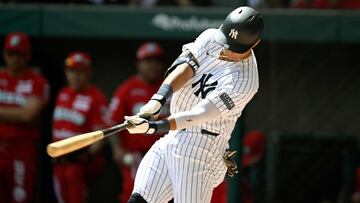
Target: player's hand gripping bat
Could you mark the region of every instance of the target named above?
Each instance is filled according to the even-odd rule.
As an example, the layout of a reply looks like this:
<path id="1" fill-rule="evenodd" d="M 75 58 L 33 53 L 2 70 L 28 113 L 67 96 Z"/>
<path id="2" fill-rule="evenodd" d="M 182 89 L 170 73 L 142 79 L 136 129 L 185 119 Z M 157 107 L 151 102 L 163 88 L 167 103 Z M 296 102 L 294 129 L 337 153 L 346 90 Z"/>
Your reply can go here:
<path id="1" fill-rule="evenodd" d="M 48 155 L 54 158 L 61 156 L 90 145 L 104 138 L 105 137 L 115 134 L 125 129 L 133 126 L 134 125 L 126 121 L 124 123 L 102 130 L 98 130 L 96 131 L 78 135 L 59 141 L 52 143 L 47 146 L 47 151 Z"/>
<path id="2" fill-rule="evenodd" d="M 226 151 L 224 157 L 223 157 L 225 164 L 226 165 L 228 169 L 227 168 L 227 173 L 230 177 L 234 177 L 238 172 L 237 165 L 234 159 L 233 158 L 237 155 L 237 151 Z"/>

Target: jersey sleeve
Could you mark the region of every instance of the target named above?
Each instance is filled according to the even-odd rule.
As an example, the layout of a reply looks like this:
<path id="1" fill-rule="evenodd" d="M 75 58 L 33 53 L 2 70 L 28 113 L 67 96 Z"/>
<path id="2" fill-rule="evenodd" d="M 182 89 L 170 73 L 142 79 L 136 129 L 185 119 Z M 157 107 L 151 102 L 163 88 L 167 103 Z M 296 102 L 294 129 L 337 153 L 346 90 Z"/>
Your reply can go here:
<path id="1" fill-rule="evenodd" d="M 107 119 L 110 124 L 120 123 L 124 122 L 125 111 L 126 107 L 126 93 L 122 88 L 118 89 L 111 99 L 108 110 Z"/>
<path id="2" fill-rule="evenodd" d="M 209 48 L 210 47 L 208 47 L 211 41 L 213 34 L 213 29 L 207 29 L 198 36 L 195 41 L 187 44 L 183 45 L 182 50 L 183 52 L 187 50 L 190 51 L 197 61 L 198 61 L 199 65 L 201 65 L 206 57 L 206 53 Z"/>
<path id="3" fill-rule="evenodd" d="M 106 114 L 107 110 L 107 100 L 105 96 L 101 93 L 97 95 L 94 101 L 95 101 L 93 104 L 93 112 L 91 115 L 91 125 L 94 131 L 95 130 L 100 129 L 106 127 L 107 125 L 105 119 Z"/>
<path id="4" fill-rule="evenodd" d="M 47 103 L 49 99 L 50 89 L 48 83 L 45 78 L 44 78 L 40 76 L 36 78 L 35 77 L 34 82 L 33 90 L 30 95 L 30 96 L 34 96 L 39 98 L 44 102 L 42 103 Z"/>
<path id="5" fill-rule="evenodd" d="M 244 109 L 246 105 L 253 97 L 256 93 L 259 87 L 257 76 L 252 79 L 248 79 L 245 81 L 235 81 L 226 83 L 219 87 L 209 94 L 206 98 L 212 102 L 220 111 L 222 116 L 240 112 Z"/>

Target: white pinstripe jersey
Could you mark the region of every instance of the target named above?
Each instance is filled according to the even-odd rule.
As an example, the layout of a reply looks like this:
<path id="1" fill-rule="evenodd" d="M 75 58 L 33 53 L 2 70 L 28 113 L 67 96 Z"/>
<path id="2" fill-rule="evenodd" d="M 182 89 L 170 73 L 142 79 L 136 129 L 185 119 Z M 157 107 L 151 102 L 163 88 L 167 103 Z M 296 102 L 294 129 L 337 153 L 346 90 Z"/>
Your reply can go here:
<path id="1" fill-rule="evenodd" d="M 249 58 L 239 61 L 227 61 L 218 59 L 223 47 L 214 40 L 214 35 L 215 29 L 209 29 L 202 32 L 194 42 L 183 45 L 183 51 L 188 50 L 192 53 L 199 63 L 199 67 L 195 71 L 194 77 L 186 83 L 184 87 L 177 91 L 172 97 L 170 108 L 172 114 L 190 110 L 203 99 L 207 99 L 214 103 L 221 113 L 219 117 L 214 120 L 199 124 L 190 128 L 185 131 L 200 133 L 202 129 L 219 134 L 219 140 L 217 144 L 221 151 L 225 150 L 228 146 L 228 142 L 238 117 L 240 116 L 247 103 L 251 100 L 257 91 L 259 86 L 257 65 L 255 56 L 253 52 Z"/>
<path id="2" fill-rule="evenodd" d="M 190 110 L 203 99 L 207 99 L 214 103 L 222 114 L 213 120 L 198 124 L 190 128 L 183 130 L 171 131 L 155 143 L 142 160 L 136 175 L 133 193 L 139 193 L 148 203 L 168 202 L 172 197 L 177 202 L 185 203 L 200 202 L 210 202 L 212 194 L 214 188 L 223 181 L 227 169 L 223 160 L 224 151 L 228 148 L 228 142 L 237 119 L 248 102 L 252 99 L 258 88 L 258 74 L 256 61 L 253 51 L 250 57 L 244 60 L 231 62 L 218 59 L 223 47 L 215 42 L 214 35 L 215 29 L 207 29 L 193 42 L 183 46 L 183 50 L 189 50 L 198 61 L 199 65 L 195 72 L 194 77 L 187 82 L 182 88 L 173 94 L 170 106 L 171 114 Z M 215 138 L 211 133 L 219 134 Z"/>

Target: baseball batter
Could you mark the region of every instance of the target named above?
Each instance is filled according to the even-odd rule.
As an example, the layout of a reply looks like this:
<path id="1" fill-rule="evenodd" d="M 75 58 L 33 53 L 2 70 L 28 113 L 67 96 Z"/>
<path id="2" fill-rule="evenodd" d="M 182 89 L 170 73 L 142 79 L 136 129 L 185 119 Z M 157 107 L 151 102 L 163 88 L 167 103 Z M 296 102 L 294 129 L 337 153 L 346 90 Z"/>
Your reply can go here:
<path id="1" fill-rule="evenodd" d="M 226 171 L 231 177 L 237 172 L 235 162 L 230 158 L 235 154 L 228 151 L 228 142 L 237 119 L 246 105 L 253 98 L 259 87 L 256 58 L 252 50 L 258 43 L 263 29 L 263 19 L 260 13 L 249 7 L 239 7 L 228 15 L 219 29 L 209 29 L 200 34 L 194 42 L 184 45 L 182 53 L 168 70 L 166 78 L 157 92 L 146 105 L 142 107 L 136 116 L 124 117 L 129 122 L 135 125 L 127 130 L 132 134 L 142 133 L 151 134 L 159 132 L 169 132 L 165 136 L 156 142 L 141 161 L 135 180 L 133 192 L 128 203 L 159 203 L 166 202 L 172 198 L 177 203 L 196 203 L 209 202 L 214 188 L 223 181 Z M 171 116 L 165 119 L 155 121 L 163 103 L 172 94 L 171 107 Z"/>

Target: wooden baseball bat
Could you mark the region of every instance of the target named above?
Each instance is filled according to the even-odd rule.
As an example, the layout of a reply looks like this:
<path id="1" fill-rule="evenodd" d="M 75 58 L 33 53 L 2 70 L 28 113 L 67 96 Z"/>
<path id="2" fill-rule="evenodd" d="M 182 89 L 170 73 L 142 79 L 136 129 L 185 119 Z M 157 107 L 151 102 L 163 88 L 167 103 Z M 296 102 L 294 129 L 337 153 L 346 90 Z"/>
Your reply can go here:
<path id="1" fill-rule="evenodd" d="M 47 147 L 47 151 L 48 155 L 54 158 L 64 155 L 85 147 L 90 145 L 104 138 L 105 137 L 115 134 L 127 128 L 132 126 L 132 124 L 128 122 L 124 122 L 124 123 L 102 130 L 98 130 L 96 131 L 78 135 L 60 141 L 54 142 L 48 145 Z"/>

